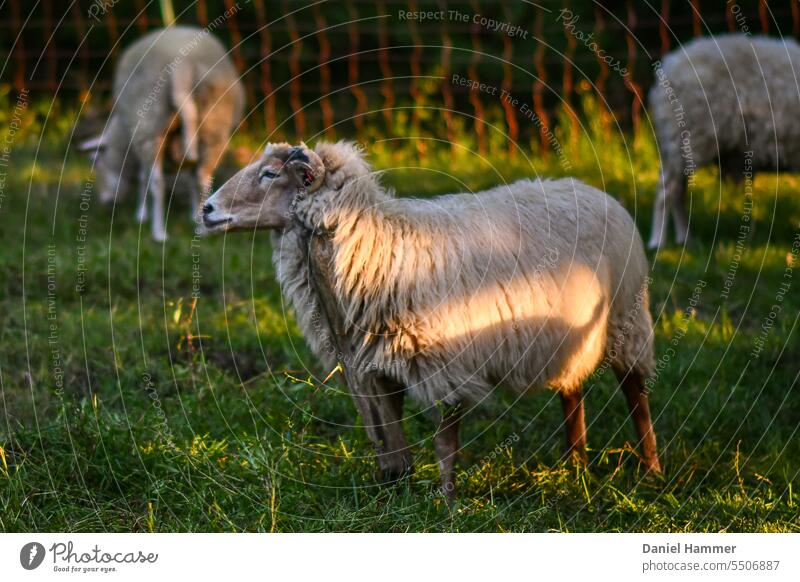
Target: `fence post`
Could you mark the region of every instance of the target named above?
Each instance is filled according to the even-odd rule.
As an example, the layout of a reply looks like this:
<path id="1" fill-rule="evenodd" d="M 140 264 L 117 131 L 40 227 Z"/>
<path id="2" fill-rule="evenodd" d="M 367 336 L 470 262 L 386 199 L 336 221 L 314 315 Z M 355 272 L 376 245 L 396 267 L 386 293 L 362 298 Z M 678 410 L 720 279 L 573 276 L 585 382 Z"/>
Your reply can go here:
<path id="1" fill-rule="evenodd" d="M 274 132 L 276 126 L 275 98 L 273 94 L 273 88 L 271 80 L 271 65 L 270 60 L 271 54 L 271 34 L 268 27 L 264 5 L 264 0 L 254 0 L 257 22 L 261 44 L 259 57 L 261 89 L 264 95 L 263 97 L 265 121 L 268 133 Z"/>
<path id="2" fill-rule="evenodd" d="M 171 0 L 159 0 L 160 11 L 163 23 L 165 27 L 174 25 L 176 21 L 175 13 L 173 5 Z"/>
<path id="3" fill-rule="evenodd" d="M 421 139 L 421 121 L 419 112 L 419 108 L 423 106 L 422 96 L 419 87 L 419 80 L 422 74 L 420 62 L 422 50 L 422 42 L 414 19 L 408 19 L 408 25 L 412 40 L 413 48 L 410 61 L 410 65 L 412 76 L 410 87 L 410 93 L 414 103 L 411 118 L 412 133 L 417 147 L 417 152 L 420 156 L 424 155 L 427 149 L 427 144 Z M 410 0 L 409 5 L 410 11 L 415 13 L 420 11 L 414 0 Z"/>
<path id="4" fill-rule="evenodd" d="M 692 0 L 691 5 L 692 9 L 692 13 L 693 33 L 694 37 L 698 37 L 702 35 L 702 27 L 700 5 L 700 0 Z"/>
<path id="5" fill-rule="evenodd" d="M 226 8 L 225 15 L 227 14 L 226 23 L 231 39 L 231 51 L 233 56 L 233 60 L 238 72 L 241 74 L 248 69 L 241 54 L 242 35 L 239 30 L 237 22 L 237 14 L 240 8 L 238 3 L 234 4 L 233 0 L 225 0 L 224 4 Z M 254 103 L 256 99 L 252 75 L 245 75 L 242 79 L 247 95 L 247 102 Z M 246 127 L 248 123 L 246 116 L 242 121 L 242 125 Z"/>
<path id="6" fill-rule="evenodd" d="M 768 8 L 766 0 L 759 0 L 759 6 L 758 8 L 760 21 L 762 28 L 763 33 L 768 36 L 769 32 Z"/>
<path id="7" fill-rule="evenodd" d="M 625 77 L 625 85 L 633 95 L 631 107 L 631 116 L 634 136 L 638 136 L 640 124 L 641 110 L 643 105 L 641 88 L 634 79 L 637 56 L 636 45 L 634 34 L 637 24 L 635 8 L 631 0 L 627 0 L 627 22 L 626 41 L 628 49 L 628 55 L 626 67 L 628 73 Z"/>
<path id="8" fill-rule="evenodd" d="M 598 109 L 603 133 L 606 138 L 610 138 L 611 134 L 611 119 L 612 115 L 606 97 L 606 82 L 610 74 L 610 69 L 607 62 L 600 56 L 601 52 L 597 51 L 596 58 L 599 68 L 598 76 L 595 81 L 595 85 L 598 95 Z M 603 14 L 604 9 L 596 4 L 594 9 L 595 19 L 595 35 L 598 45 L 606 27 L 605 18 Z"/>
<path id="9" fill-rule="evenodd" d="M 536 48 L 534 52 L 534 62 L 536 71 L 536 75 L 533 87 L 533 91 L 534 111 L 540 122 L 539 127 L 540 153 L 544 159 L 549 159 L 550 145 L 547 136 L 549 129 L 549 117 L 544 106 L 543 91 L 547 77 L 543 59 L 545 46 L 545 41 L 543 37 L 543 15 L 542 6 L 536 5 L 536 12 L 534 38 L 536 42 Z"/>
<path id="10" fill-rule="evenodd" d="M 358 14 L 351 0 L 347 0 L 347 9 L 350 20 L 348 24 L 348 34 L 350 42 L 350 53 L 348 57 L 348 81 L 351 92 L 356 100 L 356 108 L 354 118 L 356 129 L 357 138 L 362 141 L 364 132 L 364 115 L 367 110 L 367 100 L 364 92 L 360 85 L 359 64 L 359 33 L 357 24 Z"/>
<path id="11" fill-rule="evenodd" d="M 327 23 L 321 12 L 319 4 L 315 4 L 313 8 L 313 12 L 316 30 L 316 35 L 319 45 L 319 64 L 320 86 L 321 95 L 320 98 L 320 106 L 322 114 L 322 121 L 326 139 L 331 140 L 335 139 L 333 110 L 330 103 L 331 77 L 329 63 L 331 52 L 330 44 L 326 33 Z"/>
<path id="12" fill-rule="evenodd" d="M 80 80 L 80 100 L 85 102 L 88 98 L 88 94 L 91 88 L 86 85 L 89 78 L 89 68 L 91 55 L 89 51 L 87 42 L 80 42 L 80 61 L 81 65 Z M 79 40 L 79 42 L 85 39 L 87 33 L 82 10 L 84 10 L 75 2 L 73 12 L 73 17 Z"/>
<path id="13" fill-rule="evenodd" d="M 669 28 L 668 24 L 670 17 L 670 0 L 662 0 L 662 4 L 661 13 L 659 21 L 659 33 L 661 41 L 661 45 L 660 52 L 662 56 L 669 52 L 670 46 Z"/>
<path id="14" fill-rule="evenodd" d="M 446 18 L 442 23 L 442 60 L 441 73 L 443 78 L 440 87 L 444 102 L 443 115 L 445 122 L 447 133 L 447 138 L 451 145 L 451 151 L 455 153 L 456 150 L 453 117 L 454 103 L 450 79 L 450 71 L 452 47 L 452 41 L 449 32 L 449 26 Z M 446 8 L 446 2 L 443 0 L 438 0 L 438 6 L 443 13 Z"/>
<path id="15" fill-rule="evenodd" d="M 792 17 L 792 34 L 796 39 L 800 34 L 800 8 L 796 0 L 790 0 L 791 13 Z"/>
<path id="16" fill-rule="evenodd" d="M 501 99 L 501 103 L 505 112 L 506 122 L 508 129 L 508 153 L 510 158 L 516 157 L 518 147 L 519 129 L 516 117 L 516 109 L 508 99 Z M 513 87 L 513 72 L 510 63 L 513 58 L 513 45 L 511 37 L 507 34 L 502 34 L 503 46 L 503 79 L 501 85 L 501 89 L 509 96 Z M 503 6 L 504 19 L 509 20 L 508 3 L 504 1 Z"/>
<path id="17" fill-rule="evenodd" d="M 290 80 L 290 103 L 295 127 L 296 137 L 301 140 L 306 134 L 306 123 L 305 114 L 302 108 L 301 93 L 301 72 L 300 61 L 302 54 L 302 46 L 294 17 L 291 13 L 291 9 L 287 0 L 283 0 L 283 12 L 286 16 L 288 31 L 291 42 L 291 49 L 289 58 Z"/>
<path id="18" fill-rule="evenodd" d="M 392 72 L 389 61 L 388 36 L 386 23 L 388 15 L 384 0 L 379 0 L 378 5 L 379 14 L 386 16 L 379 19 L 379 54 L 378 52 L 379 65 L 383 79 L 381 86 L 381 93 L 384 98 L 383 109 L 384 122 L 386 127 L 387 135 L 392 135 L 393 131 L 393 119 L 392 115 L 395 102 L 395 97 L 392 84 Z"/>
<path id="19" fill-rule="evenodd" d="M 575 54 L 577 43 L 575 37 L 567 31 L 567 27 L 563 27 L 563 31 L 566 38 L 567 44 L 563 60 L 562 83 L 562 101 L 570 119 L 570 141 L 574 146 L 577 141 L 579 126 L 577 115 L 573 107 L 572 99 L 574 91 L 574 74 L 572 64 Z M 571 2 L 564 2 L 565 8 L 569 9 Z"/>
<path id="20" fill-rule="evenodd" d="M 143 35 L 147 33 L 149 28 L 149 23 L 148 18 L 146 12 L 147 6 L 149 6 L 149 2 L 145 4 L 144 0 L 136 0 L 135 4 L 137 12 L 137 16 L 136 20 L 138 29 L 140 34 Z"/>

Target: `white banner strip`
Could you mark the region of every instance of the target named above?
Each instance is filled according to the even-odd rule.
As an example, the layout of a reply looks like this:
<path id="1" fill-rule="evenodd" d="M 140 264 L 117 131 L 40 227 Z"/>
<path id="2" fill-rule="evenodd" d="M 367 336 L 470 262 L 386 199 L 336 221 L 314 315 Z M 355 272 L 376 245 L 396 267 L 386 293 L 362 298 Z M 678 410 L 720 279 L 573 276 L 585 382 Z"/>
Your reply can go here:
<path id="1" fill-rule="evenodd" d="M 228 580 L 237 582 L 255 578 L 267 580 L 320 580 L 326 582 L 448 580 L 595 580 L 599 579 L 628 580 L 760 580 L 797 582 L 800 578 L 800 534 L 274 534 L 0 534 L 0 580 L 136 580 Z"/>

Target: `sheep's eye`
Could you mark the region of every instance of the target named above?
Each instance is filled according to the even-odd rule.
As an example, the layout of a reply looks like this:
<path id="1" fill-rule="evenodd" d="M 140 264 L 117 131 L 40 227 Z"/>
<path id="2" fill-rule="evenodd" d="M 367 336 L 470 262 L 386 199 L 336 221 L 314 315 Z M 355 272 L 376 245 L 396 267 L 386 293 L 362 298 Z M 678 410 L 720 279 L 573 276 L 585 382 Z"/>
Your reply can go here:
<path id="1" fill-rule="evenodd" d="M 262 180 L 262 181 L 266 178 L 268 179 L 272 179 L 277 178 L 279 174 L 270 170 L 263 170 L 260 176 L 260 180 Z"/>

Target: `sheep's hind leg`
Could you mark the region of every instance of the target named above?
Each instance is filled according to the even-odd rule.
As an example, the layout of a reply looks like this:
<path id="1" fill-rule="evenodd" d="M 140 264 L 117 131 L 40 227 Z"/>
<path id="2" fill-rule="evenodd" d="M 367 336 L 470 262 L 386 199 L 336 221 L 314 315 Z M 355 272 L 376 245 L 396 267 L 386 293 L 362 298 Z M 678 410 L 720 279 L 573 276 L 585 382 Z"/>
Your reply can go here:
<path id="1" fill-rule="evenodd" d="M 642 460 L 648 472 L 658 474 L 662 472 L 657 450 L 656 437 L 652 423 L 647 392 L 642 375 L 633 370 L 623 372 L 618 370 L 617 375 L 636 429 Z"/>
<path id="2" fill-rule="evenodd" d="M 462 405 L 457 405 L 437 413 L 438 421 L 438 427 L 433 439 L 435 449 L 440 469 L 441 488 L 447 499 L 451 503 L 455 494 L 455 473 L 454 468 L 459 448 L 459 426 L 463 413 Z"/>
<path id="3" fill-rule="evenodd" d="M 583 397 L 582 390 L 578 390 L 566 393 L 560 391 L 560 395 L 566 432 L 566 444 L 565 457 L 575 459 L 583 463 L 587 461 L 586 448 L 586 430 Z"/>

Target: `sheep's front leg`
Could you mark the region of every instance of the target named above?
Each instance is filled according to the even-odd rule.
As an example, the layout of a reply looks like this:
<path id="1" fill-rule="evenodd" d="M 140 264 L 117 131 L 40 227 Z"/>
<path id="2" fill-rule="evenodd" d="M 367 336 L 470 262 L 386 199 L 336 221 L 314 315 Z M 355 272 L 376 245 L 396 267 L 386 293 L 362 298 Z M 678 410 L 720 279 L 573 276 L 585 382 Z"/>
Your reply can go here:
<path id="1" fill-rule="evenodd" d="M 311 278 L 319 297 L 322 314 L 330 327 L 332 342 L 344 363 L 344 376 L 354 402 L 364 422 L 365 429 L 376 448 L 381 477 L 386 482 L 396 481 L 408 474 L 412 466 L 412 459 L 402 428 L 403 406 L 405 387 L 379 374 L 359 371 L 355 351 L 347 334 L 344 319 L 335 296 L 331 264 L 332 248 L 329 241 L 320 236 L 310 238 L 310 256 Z"/>
<path id="2" fill-rule="evenodd" d="M 681 179 L 674 184 L 672 192 L 674 199 L 671 204 L 671 210 L 674 223 L 675 235 L 677 244 L 684 244 L 687 240 L 689 225 L 688 226 L 686 193 L 687 191 L 687 182 Z"/>
<path id="3" fill-rule="evenodd" d="M 582 462 L 586 462 L 586 430 L 583 397 L 580 389 L 567 393 L 561 392 L 560 395 L 566 432 L 566 445 L 565 456 L 575 458 Z"/>
<path id="4" fill-rule="evenodd" d="M 147 170 L 143 165 L 139 171 L 139 175 L 138 184 L 139 188 L 138 197 L 138 204 L 136 217 L 138 224 L 142 224 L 148 219 L 147 200 L 147 192 L 149 187 Z"/>
<path id="5" fill-rule="evenodd" d="M 671 213 L 676 221 L 676 234 L 685 241 L 686 224 L 685 209 L 677 209 L 676 205 L 683 205 L 683 197 L 681 193 L 686 187 L 685 179 L 681 174 L 669 175 L 662 170 L 659 181 L 659 185 L 654 203 L 653 211 L 651 236 L 647 248 L 654 249 L 660 248 L 666 243 L 667 235 L 667 221 Z"/>
<path id="6" fill-rule="evenodd" d="M 154 161 L 150 170 L 149 181 L 149 188 L 152 199 L 152 237 L 157 242 L 162 242 L 166 240 L 167 236 L 165 226 L 165 211 L 164 206 L 165 188 L 161 157 L 159 156 Z"/>
<path id="7" fill-rule="evenodd" d="M 381 481 L 387 483 L 396 482 L 409 474 L 412 469 L 412 457 L 402 428 L 403 404 L 405 391 L 403 387 L 384 378 L 371 375 L 351 380 L 348 377 L 348 384 L 355 403 L 364 421 L 365 429 L 376 449 Z"/>
<path id="8" fill-rule="evenodd" d="M 450 503 L 453 499 L 455 494 L 455 463 L 460 446 L 459 441 L 459 425 L 464 411 L 460 404 L 438 413 L 438 427 L 433 439 L 440 470 L 441 489 Z"/>
<path id="9" fill-rule="evenodd" d="M 622 390 L 626 398 L 630 413 L 634 423 L 639 441 L 639 445 L 641 449 L 642 461 L 648 471 L 657 474 L 662 472 L 657 450 L 656 439 L 651 417 L 647 393 L 643 376 L 632 370 L 627 372 L 617 371 Z"/>

